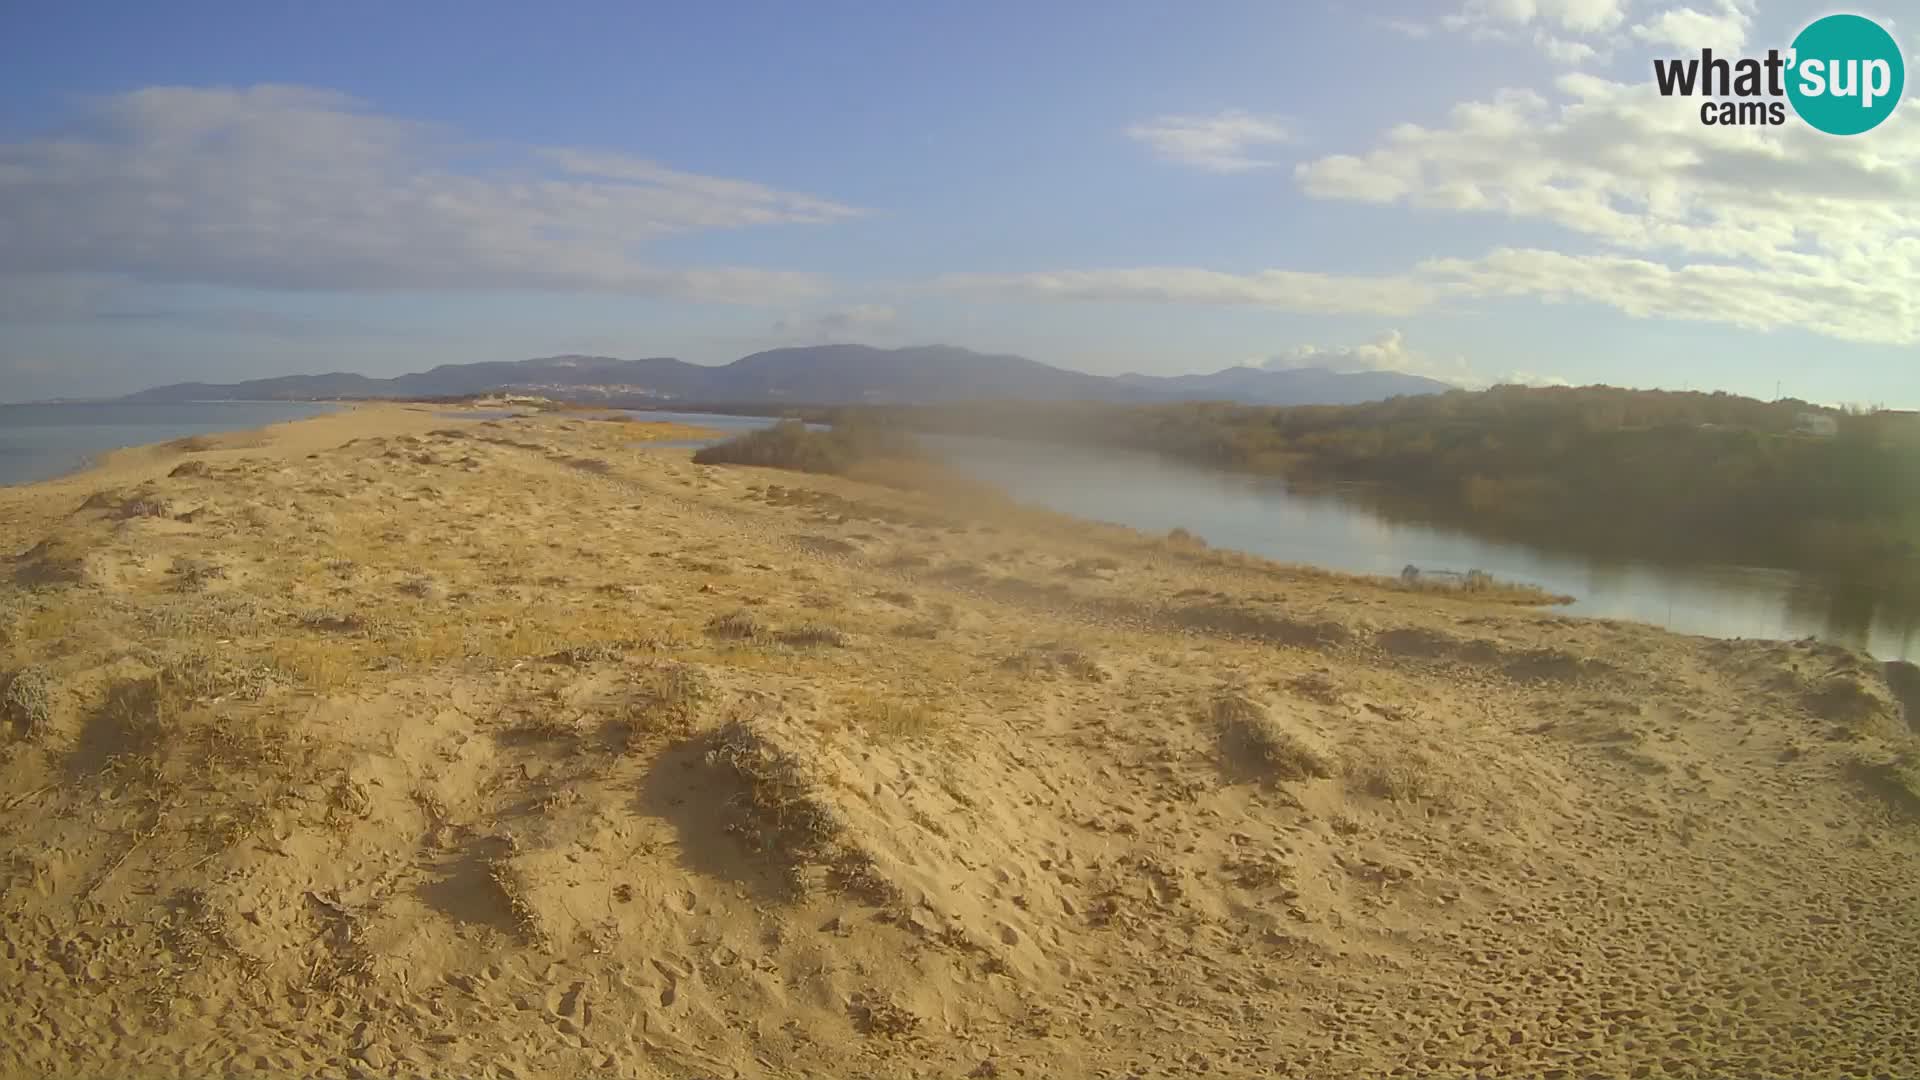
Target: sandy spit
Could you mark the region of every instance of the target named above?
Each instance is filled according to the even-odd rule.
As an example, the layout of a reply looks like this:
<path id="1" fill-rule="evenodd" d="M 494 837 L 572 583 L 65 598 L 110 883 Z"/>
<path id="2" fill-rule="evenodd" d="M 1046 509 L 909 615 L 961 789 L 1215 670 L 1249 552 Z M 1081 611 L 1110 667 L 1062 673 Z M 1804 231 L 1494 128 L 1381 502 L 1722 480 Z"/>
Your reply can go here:
<path id="1" fill-rule="evenodd" d="M 559 414 L 508 420 L 448 419 L 444 409 L 381 404 L 246 433 L 117 452 L 89 471 L 0 494 L 0 1076 L 436 1077 L 1920 1076 L 1920 746 L 1882 666 L 1832 646 L 1706 640 L 1292 570 L 1002 504 L 971 489 L 912 493 L 832 478 L 690 464 L 686 450 L 649 446 L 688 430 Z"/>

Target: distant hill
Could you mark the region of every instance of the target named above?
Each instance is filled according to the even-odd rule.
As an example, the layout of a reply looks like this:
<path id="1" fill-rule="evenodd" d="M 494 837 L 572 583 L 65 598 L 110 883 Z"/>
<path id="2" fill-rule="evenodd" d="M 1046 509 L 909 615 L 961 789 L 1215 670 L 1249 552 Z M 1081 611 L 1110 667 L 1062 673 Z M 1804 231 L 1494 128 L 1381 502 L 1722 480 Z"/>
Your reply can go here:
<path id="1" fill-rule="evenodd" d="M 428 371 L 381 379 L 348 373 L 288 376 L 226 384 L 184 383 L 151 388 L 128 396 L 128 400 L 157 401 L 222 400 L 300 400 L 346 398 L 445 397 L 498 390 L 532 388 L 569 390 L 590 393 L 595 387 L 615 387 L 620 392 L 672 398 L 697 387 L 712 369 L 667 358 L 628 360 L 593 356 L 565 355 L 522 361 L 440 365 Z"/>
<path id="2" fill-rule="evenodd" d="M 443 365 L 424 372 L 383 379 L 348 373 L 290 376 L 227 384 L 183 383 L 149 389 L 127 397 L 139 401 L 272 400 L 442 397 L 508 390 L 577 401 L 825 405 L 859 403 L 930 403 L 1001 399 L 1041 401 L 1079 400 L 1113 402 L 1225 400 L 1254 404 L 1351 404 L 1408 394 L 1440 393 L 1452 388 L 1435 380 L 1389 372 L 1338 373 L 1322 369 L 1275 370 L 1241 367 L 1205 375 L 1105 377 L 1063 369 L 1018 356 L 985 354 L 947 345 L 881 349 L 857 344 L 771 349 L 719 366 L 696 365 L 670 358 L 622 359 L 596 356 L 566 355 L 520 361 Z"/>

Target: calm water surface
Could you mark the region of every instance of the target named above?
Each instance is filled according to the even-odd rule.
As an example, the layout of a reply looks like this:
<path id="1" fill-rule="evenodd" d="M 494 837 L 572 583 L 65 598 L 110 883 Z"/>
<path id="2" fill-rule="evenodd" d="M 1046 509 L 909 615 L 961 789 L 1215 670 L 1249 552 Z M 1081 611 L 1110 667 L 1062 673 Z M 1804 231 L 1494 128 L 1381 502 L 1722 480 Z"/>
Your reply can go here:
<path id="1" fill-rule="evenodd" d="M 264 402 L 155 403 L 103 402 L 35 405 L 0 405 L 0 485 L 27 483 L 56 476 L 86 465 L 93 457 L 110 450 L 202 434 L 251 429 L 273 423 L 313 416 L 332 407 L 320 404 Z"/>
<path id="2" fill-rule="evenodd" d="M 1138 452 L 1028 444 L 998 439 L 923 435 L 920 442 L 958 470 L 995 485 L 1022 502 L 1155 533 L 1182 526 L 1216 545 L 1277 559 L 1366 574 L 1396 575 L 1409 563 L 1428 570 L 1484 570 L 1505 581 L 1528 582 L 1577 599 L 1563 610 L 1579 615 L 1632 620 L 1710 636 L 1785 639 L 1813 636 L 1868 651 L 1881 658 L 1920 661 L 1920 599 L 1867 585 L 1837 584 L 1787 570 L 1722 564 L 1655 562 L 1544 548 L 1378 512 L 1357 486 L 1302 492 L 1275 478 L 1213 470 Z M 689 414 L 641 414 L 736 431 L 765 426 L 767 419 Z"/>

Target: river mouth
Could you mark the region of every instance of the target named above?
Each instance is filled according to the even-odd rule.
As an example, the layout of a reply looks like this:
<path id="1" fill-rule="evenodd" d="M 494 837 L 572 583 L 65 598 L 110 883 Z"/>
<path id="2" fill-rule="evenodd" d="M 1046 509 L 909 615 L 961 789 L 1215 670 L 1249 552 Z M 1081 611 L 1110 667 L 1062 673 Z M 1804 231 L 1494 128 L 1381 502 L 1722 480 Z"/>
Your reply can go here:
<path id="1" fill-rule="evenodd" d="M 1356 574 L 1397 577 L 1408 567 L 1458 574 L 1479 570 L 1503 582 L 1532 585 L 1575 600 L 1558 610 L 1585 617 L 1633 621 L 1704 636 L 1782 640 L 1816 638 L 1860 650 L 1884 660 L 1920 661 L 1920 595 L 1889 582 L 1834 581 L 1794 570 L 1693 558 L 1650 558 L 1580 547 L 1575 537 L 1542 544 L 1488 534 L 1433 515 L 1413 500 L 1393 497 L 1367 484 L 1335 483 L 1304 486 L 1276 477 L 1206 468 L 1135 451 L 1043 444 L 984 437 L 922 434 L 916 438 L 930 453 L 966 476 L 991 484 L 1022 503 L 1160 534 L 1182 527 L 1216 547 Z M 644 419 L 668 419 L 737 433 L 774 423 L 768 418 L 637 412 Z"/>

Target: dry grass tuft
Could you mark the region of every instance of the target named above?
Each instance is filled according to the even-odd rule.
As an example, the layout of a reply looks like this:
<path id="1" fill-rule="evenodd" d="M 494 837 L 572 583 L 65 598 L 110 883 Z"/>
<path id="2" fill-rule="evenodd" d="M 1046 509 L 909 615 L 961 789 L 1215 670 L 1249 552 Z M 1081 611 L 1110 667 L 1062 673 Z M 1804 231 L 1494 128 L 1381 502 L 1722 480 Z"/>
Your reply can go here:
<path id="1" fill-rule="evenodd" d="M 326 695 L 340 690 L 350 682 L 362 666 L 359 653 L 348 643 L 331 641 L 293 638 L 275 642 L 270 652 L 272 667 L 317 694 Z"/>
<path id="2" fill-rule="evenodd" d="M 264 626 L 268 618 L 259 602 L 253 597 L 236 593 L 199 594 L 188 597 L 173 597 L 141 607 L 136 614 L 141 626 L 156 637 L 177 640 L 217 634 L 222 637 L 253 636 Z"/>
<path id="3" fill-rule="evenodd" d="M 1379 757 L 1349 762 L 1346 769 L 1347 777 L 1367 794 L 1397 802 L 1405 802 L 1434 799 L 1442 793 L 1442 787 L 1432 761 L 1424 755 L 1411 749 L 1399 749 Z"/>
<path id="4" fill-rule="evenodd" d="M 938 728 L 941 718 L 940 710 L 923 703 L 898 700 L 868 693 L 853 697 L 846 707 L 846 717 L 873 736 L 884 738 L 911 738 L 924 737 Z"/>
<path id="5" fill-rule="evenodd" d="M 169 570 L 176 589 L 182 592 L 197 592 L 206 588 L 207 583 L 225 578 L 227 574 L 225 567 L 216 562 L 188 556 L 179 556 L 174 559 Z"/>
<path id="6" fill-rule="evenodd" d="M 834 647 L 847 647 L 851 641 L 850 636 L 837 628 L 819 623 L 809 622 L 775 633 L 774 638 L 783 644 L 799 647 L 829 646 Z"/>
<path id="7" fill-rule="evenodd" d="M 1842 724 L 1850 734 L 1859 735 L 1890 732 L 1897 725 L 1900 709 L 1882 680 L 1848 672 L 1831 674 L 1803 694 L 1804 705 L 1815 715 Z"/>
<path id="8" fill-rule="evenodd" d="M 586 644 L 570 646 L 546 655 L 543 659 L 551 663 L 565 664 L 571 666 L 584 666 L 596 663 L 618 662 L 624 658 L 625 650 L 619 642 L 594 642 Z"/>
<path id="9" fill-rule="evenodd" d="M 664 663 L 641 671 L 634 677 L 622 708 L 610 725 L 609 734 L 621 750 L 631 749 L 644 735 L 685 736 L 697 728 L 701 714 L 717 693 L 711 680 L 702 669 L 686 664 Z"/>
<path id="10" fill-rule="evenodd" d="M 924 640 L 933 640 L 938 638 L 945 628 L 941 623 L 928 619 L 919 619 L 902 623 L 895 627 L 892 632 L 896 637 Z"/>
<path id="11" fill-rule="evenodd" d="M 1856 756 L 1848 763 L 1848 771 L 1871 792 L 1887 802 L 1893 809 L 1920 820 L 1920 750 L 1908 750 L 1890 757 Z"/>
<path id="12" fill-rule="evenodd" d="M 329 610 L 315 610 L 301 613 L 297 617 L 298 624 L 304 629 L 330 633 L 353 634 L 363 633 L 370 629 L 370 620 L 358 613 Z"/>
<path id="13" fill-rule="evenodd" d="M 1287 685 L 1294 692 L 1305 698 L 1327 705 L 1338 705 L 1342 699 L 1342 690 L 1329 675 L 1322 672 L 1309 672 L 1293 678 Z"/>
<path id="14" fill-rule="evenodd" d="M 171 661 L 167 668 L 168 678 L 178 684 L 185 695 L 194 700 L 217 702 L 229 700 L 254 701 L 264 696 L 272 682 L 273 672 L 266 666 L 241 662 L 230 654 L 205 647 L 191 647 Z"/>
<path id="15" fill-rule="evenodd" d="M 65 536 L 44 538 L 16 560 L 15 581 L 27 585 L 52 585 L 78 583 L 86 577 L 88 548 L 82 541 Z"/>
<path id="16" fill-rule="evenodd" d="M 521 716 L 503 730 L 500 737 L 504 741 L 515 744 L 528 745 L 577 742 L 581 736 L 581 731 L 574 719 L 553 712 L 541 711 Z"/>
<path id="17" fill-rule="evenodd" d="M 1108 677 L 1107 672 L 1086 652 L 1070 645 L 1054 642 L 1029 647 L 1003 660 L 999 665 L 1001 669 L 1029 676 L 1062 673 L 1089 681 L 1105 681 Z"/>
<path id="18" fill-rule="evenodd" d="M 29 664 L 0 677 L 0 720 L 11 727 L 16 737 L 28 741 L 37 741 L 45 735 L 52 722 L 53 699 L 58 687 L 52 673 L 43 665 Z"/>
<path id="19" fill-rule="evenodd" d="M 798 897 L 808 891 L 811 871 L 863 857 L 846 839 L 847 824 L 841 812 L 825 799 L 812 770 L 803 760 L 765 735 L 753 720 L 734 720 L 713 732 L 705 755 L 709 764 L 723 770 L 742 786 L 733 803 L 738 812 L 727 828 L 754 853 L 773 859 L 789 894 Z"/>
<path id="20" fill-rule="evenodd" d="M 708 623 L 706 629 L 709 634 L 722 639 L 749 642 L 763 640 L 769 636 L 768 628 L 751 612 L 741 609 L 715 618 Z"/>
<path id="21" fill-rule="evenodd" d="M 108 770 L 132 768 L 134 759 L 152 759 L 161 749 L 181 743 L 183 718 L 192 707 L 191 696 L 177 678 L 164 671 L 140 678 L 125 680 L 110 687 L 83 740 L 87 745 L 81 749 L 87 760 L 104 762 Z"/>
<path id="22" fill-rule="evenodd" d="M 1121 564 L 1113 558 L 1102 556 L 1078 558 L 1062 567 L 1059 572 L 1068 576 L 1082 578 L 1096 577 L 1103 573 L 1115 572 L 1121 568 Z"/>
<path id="23" fill-rule="evenodd" d="M 528 898 L 524 882 L 507 857 L 497 857 L 487 861 L 485 865 L 486 880 L 509 916 L 515 934 L 523 944 L 540 945 L 546 941 L 546 935 L 538 916 L 537 910 Z"/>
<path id="24" fill-rule="evenodd" d="M 430 623 L 412 627 L 406 632 L 385 643 L 388 653 L 414 665 L 431 666 L 465 658 L 469 652 L 469 637 L 463 626 L 456 624 Z"/>
<path id="25" fill-rule="evenodd" d="M 439 600 L 446 598 L 447 590 L 434 576 L 427 574 L 413 574 L 401 581 L 395 588 L 402 594 L 425 600 Z"/>
<path id="26" fill-rule="evenodd" d="M 1193 551 L 1198 550 L 1205 550 L 1209 546 L 1205 540 L 1183 527 L 1176 527 L 1169 532 L 1164 539 L 1166 546 L 1179 550 Z"/>
<path id="27" fill-rule="evenodd" d="M 1223 755 L 1230 761 L 1273 781 L 1285 781 L 1332 777 L 1335 773 L 1334 763 L 1275 719 L 1267 707 L 1240 692 L 1230 691 L 1218 695 L 1211 704 L 1210 711 Z"/>
<path id="28" fill-rule="evenodd" d="M 368 929 L 373 917 L 372 910 L 352 907 L 337 900 L 334 895 L 310 891 L 304 895 L 321 926 L 318 938 L 323 950 L 310 962 L 302 980 L 293 987 L 296 993 L 309 996 L 332 997 L 348 986 L 364 987 L 372 982 L 375 974 L 375 957 L 367 946 Z"/>

